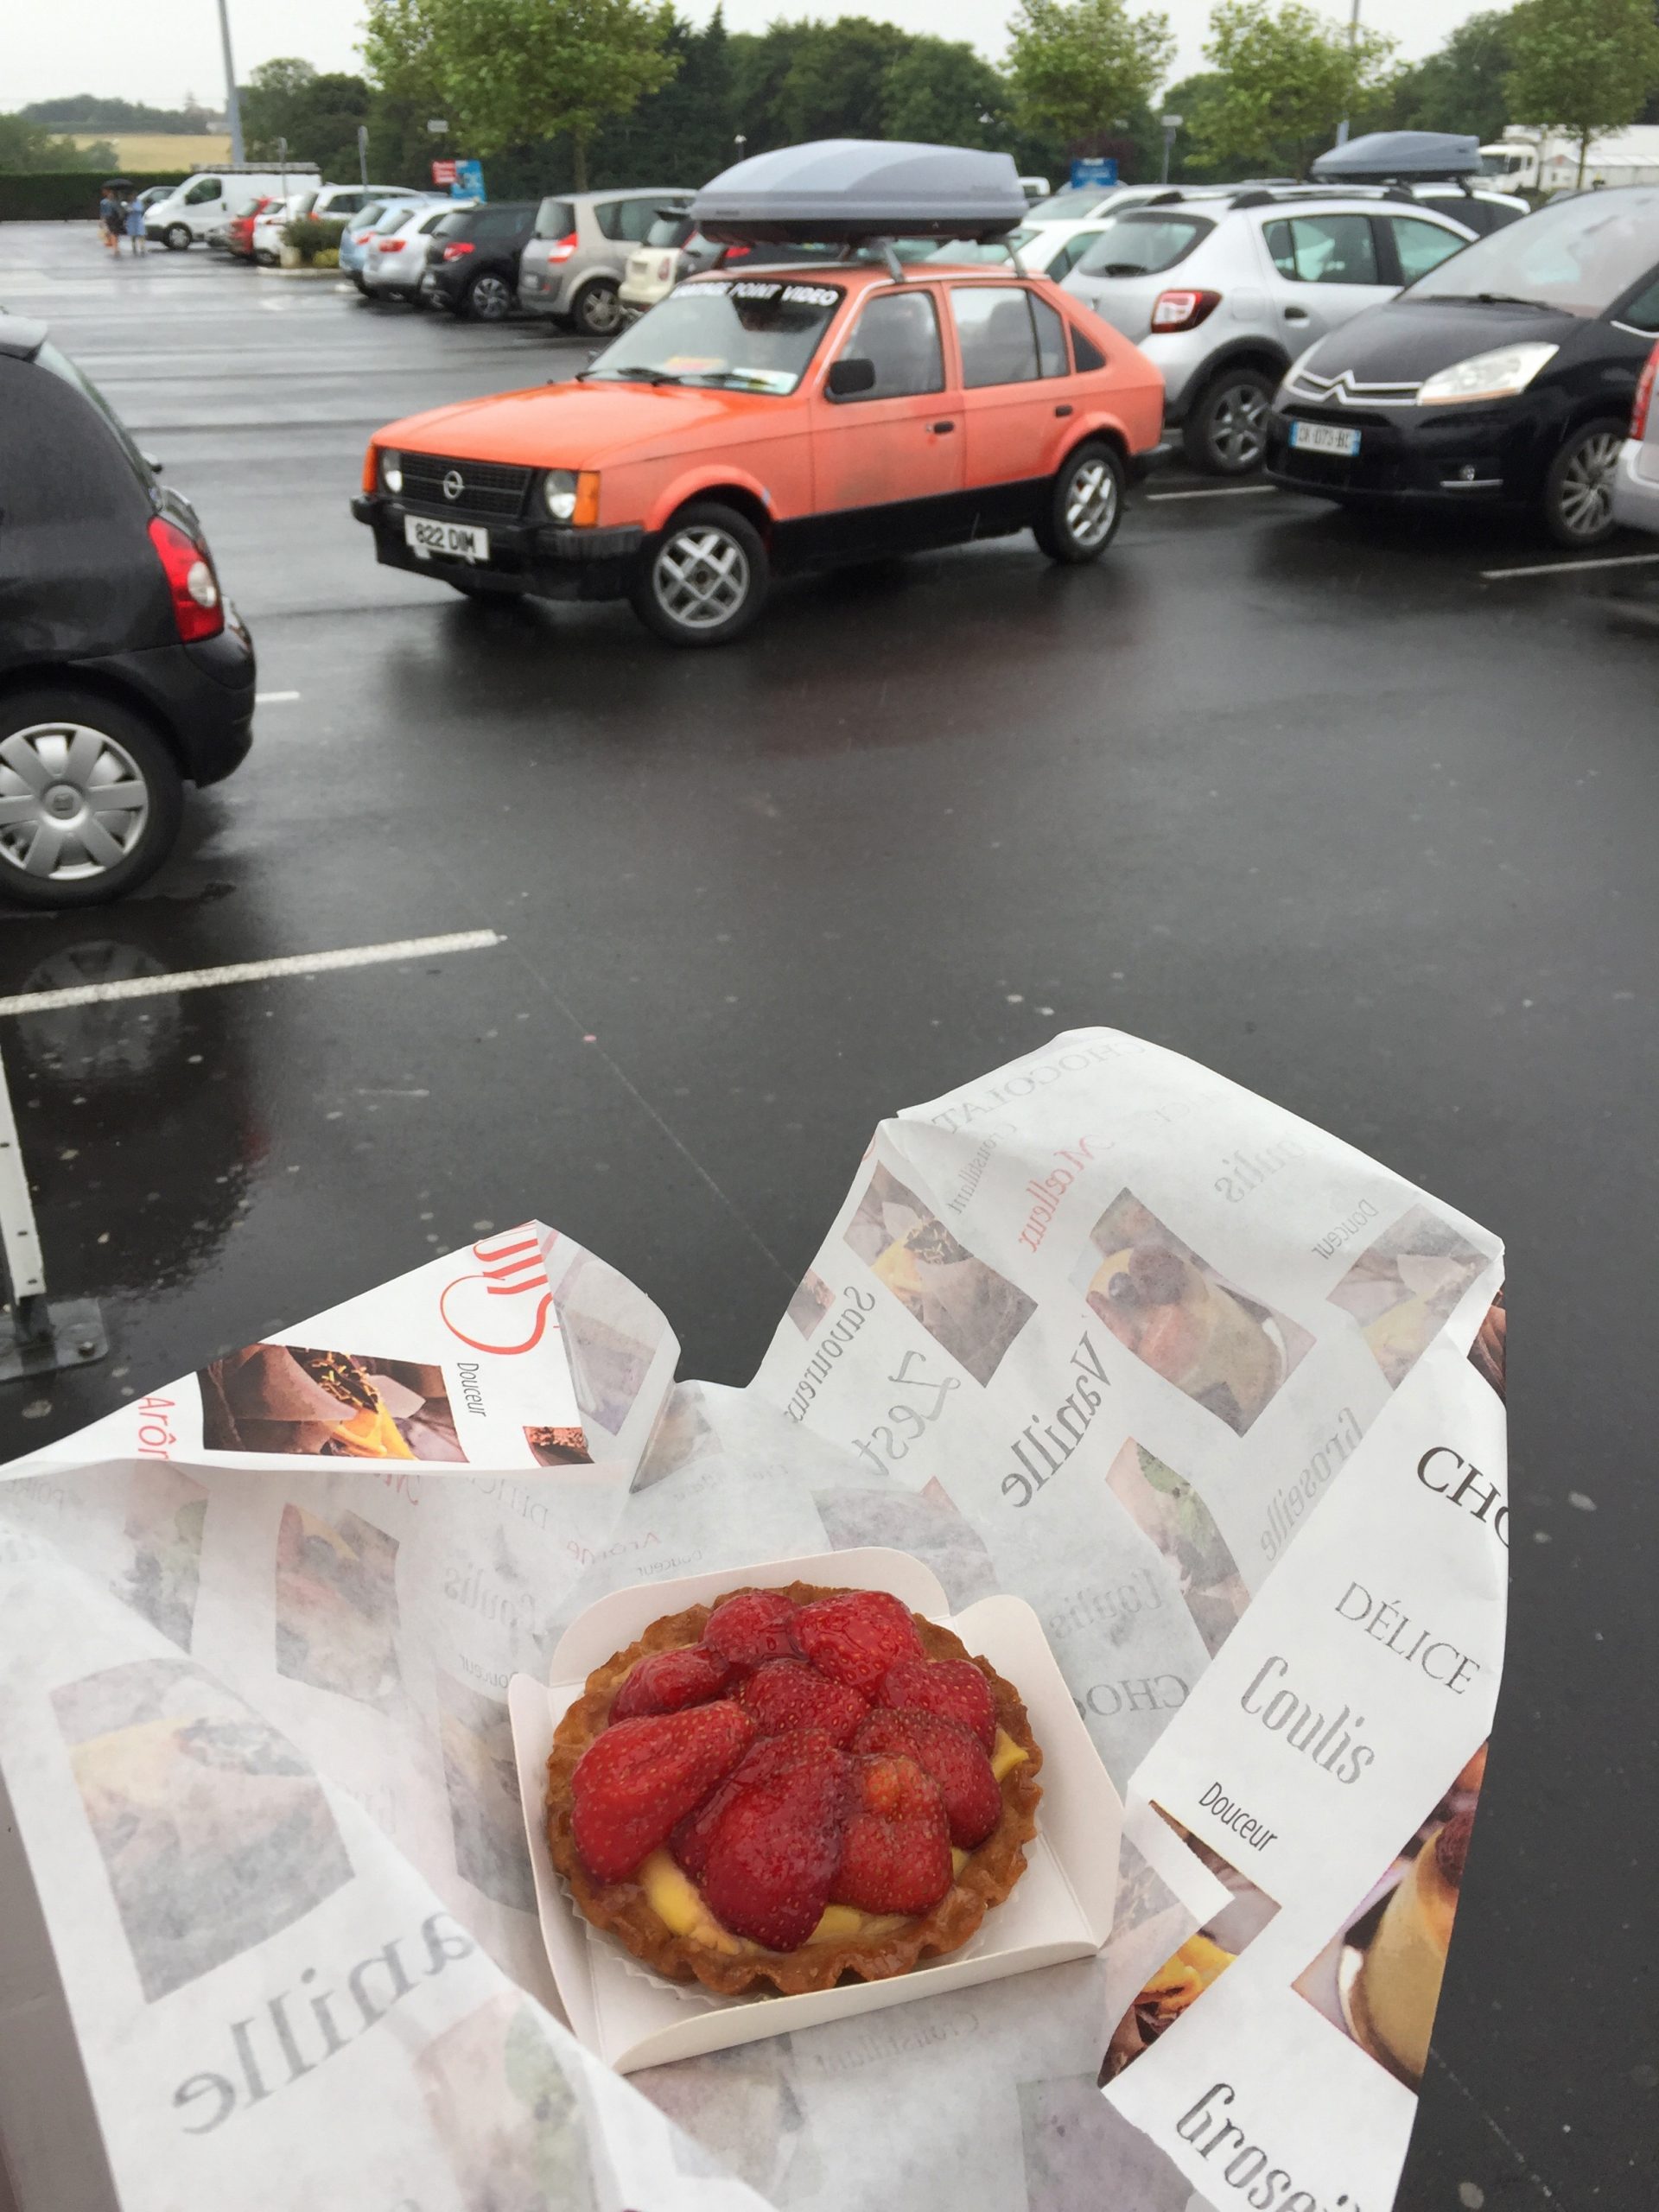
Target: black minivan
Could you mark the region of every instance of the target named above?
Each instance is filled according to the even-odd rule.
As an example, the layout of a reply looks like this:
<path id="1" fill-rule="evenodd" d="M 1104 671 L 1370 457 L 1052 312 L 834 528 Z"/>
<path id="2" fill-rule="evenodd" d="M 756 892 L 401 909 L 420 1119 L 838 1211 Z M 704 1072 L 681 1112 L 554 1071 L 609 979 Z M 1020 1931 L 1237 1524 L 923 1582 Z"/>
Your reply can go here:
<path id="1" fill-rule="evenodd" d="M 181 823 L 184 782 L 207 785 L 231 773 L 250 750 L 256 664 L 251 638 L 222 595 L 197 516 L 184 497 L 165 486 L 98 390 L 50 341 L 43 325 L 0 314 L 0 898 L 53 909 L 90 906 L 118 898 L 154 872 L 169 851 Z"/>

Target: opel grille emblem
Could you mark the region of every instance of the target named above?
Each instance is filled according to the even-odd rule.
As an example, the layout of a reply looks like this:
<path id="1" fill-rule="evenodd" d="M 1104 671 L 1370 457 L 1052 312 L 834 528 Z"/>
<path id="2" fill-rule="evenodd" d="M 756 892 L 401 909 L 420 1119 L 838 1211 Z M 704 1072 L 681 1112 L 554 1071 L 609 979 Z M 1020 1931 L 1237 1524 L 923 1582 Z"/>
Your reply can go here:
<path id="1" fill-rule="evenodd" d="M 442 489 L 446 499 L 452 502 L 458 499 L 465 488 L 462 475 L 457 469 L 450 468 L 442 478 Z"/>

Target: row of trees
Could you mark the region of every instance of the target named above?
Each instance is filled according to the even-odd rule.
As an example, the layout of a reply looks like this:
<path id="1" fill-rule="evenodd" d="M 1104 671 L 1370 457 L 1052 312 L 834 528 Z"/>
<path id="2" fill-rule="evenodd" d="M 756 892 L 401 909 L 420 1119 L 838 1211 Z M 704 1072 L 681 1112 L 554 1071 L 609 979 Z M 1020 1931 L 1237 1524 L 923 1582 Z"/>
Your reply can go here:
<path id="1" fill-rule="evenodd" d="M 834 136 L 902 137 L 1007 149 L 1024 170 L 1063 174 L 1070 156 L 1116 154 L 1126 178 L 1156 174 L 1162 111 L 1183 116 L 1173 174 L 1193 180 L 1301 172 L 1346 118 L 1354 130 L 1399 127 L 1471 131 L 1492 139 L 1510 119 L 1593 134 L 1659 111 L 1659 40 L 1655 0 L 1534 0 L 1470 18 L 1427 60 L 1402 68 L 1390 39 L 1321 16 L 1303 0 L 1219 0 L 1211 13 L 1204 72 L 1168 84 L 1174 43 L 1166 16 L 1117 0 L 1019 0 L 1001 69 L 964 42 L 914 34 L 862 16 L 774 23 L 760 35 L 728 33 L 719 10 L 702 30 L 686 24 L 667 0 L 368 0 L 364 75 L 319 73 L 298 60 L 265 63 L 242 93 L 249 154 L 274 155 L 277 138 L 334 175 L 354 174 L 358 125 L 369 126 L 371 174 L 386 181 L 422 178 L 435 152 L 484 156 L 497 196 L 630 181 L 697 183 L 747 150 Z M 427 132 L 432 117 L 449 124 L 441 143 Z"/>

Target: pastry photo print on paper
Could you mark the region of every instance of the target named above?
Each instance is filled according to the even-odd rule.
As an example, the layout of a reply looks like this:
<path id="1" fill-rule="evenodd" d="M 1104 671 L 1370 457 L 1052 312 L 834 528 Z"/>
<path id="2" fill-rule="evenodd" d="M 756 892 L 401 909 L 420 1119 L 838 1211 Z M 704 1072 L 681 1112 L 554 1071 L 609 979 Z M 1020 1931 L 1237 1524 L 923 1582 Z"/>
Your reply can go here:
<path id="1" fill-rule="evenodd" d="M 843 1239 L 880 1282 L 978 1383 L 988 1384 L 1013 1343 L 1037 1308 L 1032 1298 L 966 1249 L 925 1202 L 878 1162 Z"/>
<path id="2" fill-rule="evenodd" d="M 536 1910 L 534 1884 L 528 1851 L 508 1708 L 505 1704 L 439 1670 L 436 1675 L 439 1732 L 457 1873 L 494 1903 L 530 1913 Z"/>
<path id="3" fill-rule="evenodd" d="M 266 1720 L 190 1661 L 165 1658 L 125 1662 L 62 1686 L 51 1695 L 86 1815 L 103 1860 L 145 2001 L 152 2003 L 292 1924 L 352 1879 L 353 1871 L 321 1787 L 298 1751 Z"/>
<path id="4" fill-rule="evenodd" d="M 205 1485 L 166 1461 L 148 1461 L 135 1466 L 129 1489 L 124 1535 L 132 1551 L 125 1573 L 111 1585 L 115 1594 L 183 1651 L 191 1649 L 208 1493 Z"/>
<path id="5" fill-rule="evenodd" d="M 435 1365 L 333 1350 L 259 1343 L 212 1363 L 196 1375 L 201 1395 L 203 1447 L 213 1452 L 465 1463 L 442 1372 Z"/>
<path id="6" fill-rule="evenodd" d="M 1487 1263 L 1458 1230 L 1427 1207 L 1417 1204 L 1363 1251 L 1326 1298 L 1354 1318 L 1390 1390 L 1397 1388 L 1446 1324 L 1468 1287 Z"/>
<path id="7" fill-rule="evenodd" d="M 1127 1350 L 1240 1435 L 1245 1434 L 1314 1343 L 1310 1332 L 1228 1281 L 1126 1188 L 1096 1222 L 1073 1281 L 1092 1311 Z"/>
<path id="8" fill-rule="evenodd" d="M 1127 1440 L 1107 1471 L 1106 1485 L 1169 1565 L 1185 1606 L 1211 1659 L 1247 1608 L 1249 1594 L 1236 1561 L 1206 1503 L 1192 1483 L 1132 1438 Z"/>
<path id="9" fill-rule="evenodd" d="M 397 1541 L 351 1511 L 341 1514 L 338 1525 L 290 1503 L 283 1510 L 277 1537 L 275 1597 L 276 1671 L 283 1677 L 385 1710 L 394 1702 L 401 1686 L 397 1646 L 398 1622 L 395 1574 Z"/>

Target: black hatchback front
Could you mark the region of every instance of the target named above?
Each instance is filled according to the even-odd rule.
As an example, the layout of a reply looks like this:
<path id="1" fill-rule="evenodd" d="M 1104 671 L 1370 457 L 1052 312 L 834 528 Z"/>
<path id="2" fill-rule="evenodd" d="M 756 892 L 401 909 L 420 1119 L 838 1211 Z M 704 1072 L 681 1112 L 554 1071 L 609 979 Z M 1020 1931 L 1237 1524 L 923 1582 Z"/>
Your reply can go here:
<path id="1" fill-rule="evenodd" d="M 95 387 L 51 344 L 42 326 L 0 315 L 0 897 L 52 908 L 92 905 L 121 895 L 160 865 L 181 822 L 184 783 L 209 784 L 232 772 L 249 751 L 254 707 L 255 656 L 246 632 L 223 600 L 198 518 L 187 500 L 164 486 Z"/>
<path id="2" fill-rule="evenodd" d="M 538 201 L 493 203 L 458 208 L 435 228 L 420 285 L 421 302 L 486 321 L 503 321 L 518 303 L 520 255 L 534 232 Z"/>
<path id="3" fill-rule="evenodd" d="M 1268 473 L 1283 486 L 1347 503 L 1415 501 L 1538 513 L 1560 543 L 1592 546 L 1612 531 L 1612 482 L 1637 384 L 1659 329 L 1659 189 L 1643 187 L 1602 191 L 1559 201 L 1455 254 L 1390 302 L 1365 312 L 1306 352 L 1285 376 L 1268 423 Z"/>

